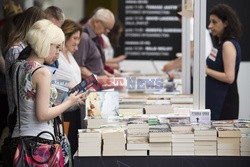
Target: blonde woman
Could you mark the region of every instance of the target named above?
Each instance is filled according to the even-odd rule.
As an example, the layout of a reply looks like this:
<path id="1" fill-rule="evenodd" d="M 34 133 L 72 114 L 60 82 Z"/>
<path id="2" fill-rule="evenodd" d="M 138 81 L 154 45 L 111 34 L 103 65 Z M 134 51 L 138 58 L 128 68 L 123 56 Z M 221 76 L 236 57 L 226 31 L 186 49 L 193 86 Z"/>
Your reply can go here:
<path id="1" fill-rule="evenodd" d="M 17 94 L 18 99 L 15 104 L 19 105 L 19 111 L 17 111 L 17 120 L 12 136 L 12 141 L 10 151 L 10 159 L 12 159 L 15 150 L 20 137 L 32 138 L 44 130 L 48 131 L 54 134 L 54 126 L 53 122 L 54 118 L 62 114 L 65 110 L 81 101 L 82 95 L 77 95 L 77 92 L 70 95 L 66 101 L 59 105 L 52 107 L 57 95 L 56 89 L 51 84 L 51 72 L 43 66 L 44 63 L 51 64 L 59 57 L 59 51 L 63 44 L 65 38 L 61 29 L 48 20 L 39 20 L 31 27 L 26 36 L 26 40 L 28 45 L 20 54 L 19 58 L 26 58 L 18 67 L 17 63 L 13 66 L 13 71 L 17 71 L 15 75 L 12 75 L 12 78 L 18 77 L 19 82 L 17 90 L 14 94 Z M 41 135 L 40 142 L 50 142 L 52 136 Z M 14 70 L 18 68 L 20 70 Z"/>

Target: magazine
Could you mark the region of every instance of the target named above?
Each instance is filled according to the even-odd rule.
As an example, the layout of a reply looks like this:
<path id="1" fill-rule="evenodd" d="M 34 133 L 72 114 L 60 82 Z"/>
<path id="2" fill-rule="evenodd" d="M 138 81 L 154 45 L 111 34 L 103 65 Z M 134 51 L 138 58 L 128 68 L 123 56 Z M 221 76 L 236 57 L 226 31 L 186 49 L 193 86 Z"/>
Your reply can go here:
<path id="1" fill-rule="evenodd" d="M 59 69 L 48 66 L 45 67 L 48 68 L 52 75 L 51 79 L 51 83 L 57 90 L 57 94 L 58 92 L 57 98 L 55 102 L 55 105 L 57 105 L 63 102 L 68 95 L 67 94 L 69 90 L 68 87 L 71 80 L 71 74 L 64 71 L 60 70 Z"/>

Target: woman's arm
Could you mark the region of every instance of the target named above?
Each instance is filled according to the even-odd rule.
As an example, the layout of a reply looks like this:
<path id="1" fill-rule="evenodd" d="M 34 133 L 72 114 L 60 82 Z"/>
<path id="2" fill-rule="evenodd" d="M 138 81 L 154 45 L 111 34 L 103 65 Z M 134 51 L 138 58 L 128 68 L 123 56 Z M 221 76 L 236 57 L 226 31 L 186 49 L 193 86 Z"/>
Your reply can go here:
<path id="1" fill-rule="evenodd" d="M 2 55 L 0 53 L 0 73 L 5 74 L 5 61 Z"/>
<path id="2" fill-rule="evenodd" d="M 175 59 L 170 61 L 166 64 L 164 65 L 162 71 L 165 72 L 171 72 L 169 71 L 174 70 L 181 69 L 182 65 L 182 57 L 179 57 Z"/>
<path id="3" fill-rule="evenodd" d="M 81 94 L 76 96 L 77 92 L 74 93 L 70 95 L 66 101 L 59 105 L 55 107 L 49 107 L 50 91 L 51 78 L 51 74 L 47 69 L 43 68 L 41 68 L 34 73 L 32 77 L 32 81 L 36 88 L 36 92 L 35 109 L 37 119 L 41 122 L 45 121 L 50 120 L 58 116 L 65 111 L 65 110 L 74 105 L 77 104 L 78 100 L 80 100 Z"/>
<path id="4" fill-rule="evenodd" d="M 107 59 L 106 62 L 107 63 L 118 63 L 124 60 L 124 58 L 125 60 L 127 56 L 125 55 L 121 55 L 119 56 L 111 59 Z"/>
<path id="5" fill-rule="evenodd" d="M 236 49 L 232 42 L 228 41 L 223 44 L 223 48 L 222 55 L 224 67 L 224 72 L 220 72 L 213 70 L 209 68 L 206 68 L 206 74 L 220 81 L 225 82 L 229 84 L 232 84 L 234 81 L 235 77 L 235 73 L 236 55 Z"/>

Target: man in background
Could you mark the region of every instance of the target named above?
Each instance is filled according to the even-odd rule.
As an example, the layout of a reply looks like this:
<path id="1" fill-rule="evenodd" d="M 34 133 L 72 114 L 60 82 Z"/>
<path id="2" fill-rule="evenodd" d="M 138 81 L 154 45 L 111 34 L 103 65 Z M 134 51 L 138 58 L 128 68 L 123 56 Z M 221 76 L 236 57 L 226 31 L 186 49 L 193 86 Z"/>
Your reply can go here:
<path id="1" fill-rule="evenodd" d="M 56 25 L 56 26 L 61 27 L 64 22 L 65 18 L 65 16 L 62 10 L 62 9 L 59 8 L 55 6 L 51 6 L 46 9 L 44 11 L 47 16 L 48 19 Z"/>
<path id="2" fill-rule="evenodd" d="M 80 42 L 78 51 L 75 52 L 74 56 L 81 70 L 81 74 L 83 79 L 93 74 L 97 75 L 99 82 L 101 79 L 104 83 L 111 74 L 104 70 L 105 61 L 105 57 L 102 48 L 99 38 L 102 34 L 106 34 L 113 28 L 115 21 L 114 15 L 113 14 L 110 10 L 103 8 L 99 8 L 94 11 L 94 13 L 92 16 L 84 26 L 84 30 L 82 34 Z"/>
<path id="3" fill-rule="evenodd" d="M 62 10 L 62 9 L 59 8 L 55 6 L 51 6 L 46 9 L 44 11 L 48 19 L 56 25 L 56 26 L 61 27 L 64 22 L 65 18 L 65 16 Z M 58 60 L 56 60 L 53 64 L 49 65 L 49 66 L 53 67 L 58 68 L 59 66 Z"/>

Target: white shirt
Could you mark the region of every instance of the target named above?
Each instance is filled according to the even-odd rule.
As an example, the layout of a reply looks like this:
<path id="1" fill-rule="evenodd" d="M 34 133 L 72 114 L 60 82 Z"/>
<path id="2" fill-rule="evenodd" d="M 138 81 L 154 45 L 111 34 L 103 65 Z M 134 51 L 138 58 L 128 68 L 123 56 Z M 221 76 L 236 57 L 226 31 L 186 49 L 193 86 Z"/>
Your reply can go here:
<path id="1" fill-rule="evenodd" d="M 206 59 L 208 55 L 209 56 L 210 53 L 213 46 L 212 42 L 211 37 L 208 30 L 206 28 L 206 37 L 205 46 L 206 52 L 204 53 L 206 53 L 205 57 Z M 194 26 L 194 18 L 190 18 L 190 41 L 193 41 L 194 39 L 194 30 L 193 32 Z"/>
<path id="2" fill-rule="evenodd" d="M 206 33 L 205 48 L 205 60 L 209 55 L 213 46 L 212 42 L 211 37 L 208 30 L 206 28 Z M 194 30 L 193 32 L 194 26 L 194 18 L 190 18 L 190 41 L 193 41 L 194 39 Z M 193 73 L 193 66 L 194 62 L 192 57 L 191 63 L 192 71 L 192 75 Z"/>
<path id="3" fill-rule="evenodd" d="M 105 48 L 103 49 L 106 60 L 111 59 L 114 57 L 114 50 L 112 46 L 108 37 L 104 34 L 102 34 L 102 37 L 105 44 L 104 43 Z"/>
<path id="4" fill-rule="evenodd" d="M 67 53 L 69 58 L 69 62 L 66 58 L 61 51 L 59 54 L 59 60 L 58 58 L 59 64 L 59 69 L 67 72 L 71 74 L 71 82 L 72 80 L 71 85 L 72 83 L 75 87 L 75 85 L 81 82 L 81 73 L 80 68 L 73 56 L 69 51 Z"/>

